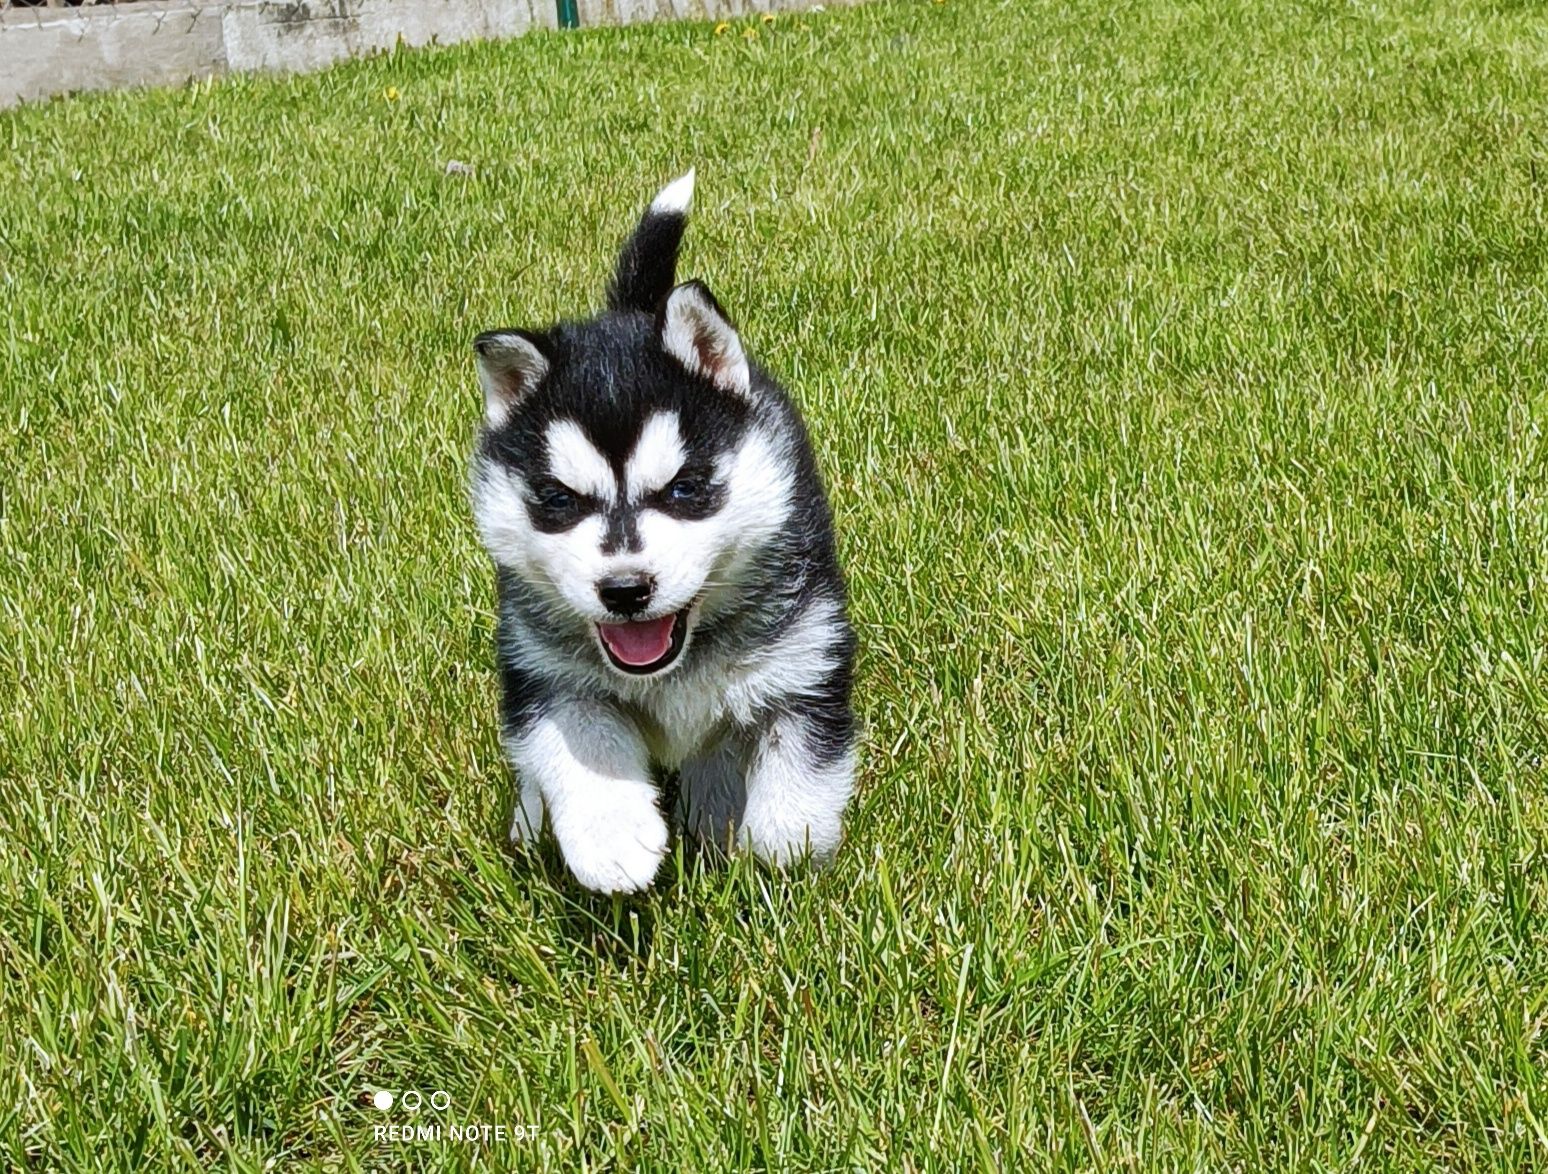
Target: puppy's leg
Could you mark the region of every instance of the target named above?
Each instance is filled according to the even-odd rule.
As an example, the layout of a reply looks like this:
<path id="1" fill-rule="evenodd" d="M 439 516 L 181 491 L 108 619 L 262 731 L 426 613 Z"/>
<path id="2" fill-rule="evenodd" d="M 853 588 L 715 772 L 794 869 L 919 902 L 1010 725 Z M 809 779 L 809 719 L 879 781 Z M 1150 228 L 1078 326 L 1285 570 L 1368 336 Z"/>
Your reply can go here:
<path id="1" fill-rule="evenodd" d="M 509 830 L 509 838 L 512 845 L 518 847 L 532 845 L 536 843 L 542 828 L 543 808 L 541 793 L 535 781 L 519 775 L 517 797 Z M 507 753 L 514 762 L 516 752 L 515 740 L 507 742 Z"/>
<path id="2" fill-rule="evenodd" d="M 501 698 L 503 741 L 508 757 L 513 763 L 517 761 L 519 738 L 538 711 L 538 703 L 544 695 L 544 688 L 534 677 L 511 666 L 504 666 L 501 673 Z M 511 844 L 515 847 L 536 845 L 541 832 L 544 812 L 541 793 L 534 778 L 519 773 L 517 777 L 517 796 L 508 833 Z"/>
<path id="3" fill-rule="evenodd" d="M 842 815 L 854 788 L 855 753 L 852 723 L 846 710 L 840 715 L 815 710 L 783 714 L 770 720 L 754 744 L 746 778 L 746 802 L 737 841 L 768 862 L 784 867 L 808 853 L 819 861 L 826 861 L 838 847 L 842 831 Z"/>
<path id="4" fill-rule="evenodd" d="M 574 701 L 547 706 L 508 739 L 512 760 L 522 782 L 522 802 L 525 807 L 530 787 L 538 792 L 568 867 L 583 886 L 602 893 L 631 892 L 649 887 L 667 847 L 667 827 L 656 805 L 657 794 L 651 783 L 647 750 L 637 728 L 614 710 L 599 704 Z"/>
<path id="5" fill-rule="evenodd" d="M 729 850 L 733 845 L 734 829 L 741 820 L 746 801 L 746 781 L 749 747 L 745 740 L 733 734 L 729 734 L 708 750 L 684 762 L 679 771 L 679 792 L 676 815 L 679 825 L 703 845 Z"/>

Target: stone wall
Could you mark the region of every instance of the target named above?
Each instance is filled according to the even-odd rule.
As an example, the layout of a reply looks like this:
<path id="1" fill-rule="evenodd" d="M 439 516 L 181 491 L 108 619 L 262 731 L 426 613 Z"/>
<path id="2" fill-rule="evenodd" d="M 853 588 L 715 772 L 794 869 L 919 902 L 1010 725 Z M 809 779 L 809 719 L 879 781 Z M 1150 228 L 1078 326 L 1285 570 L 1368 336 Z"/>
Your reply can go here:
<path id="1" fill-rule="evenodd" d="M 403 43 L 409 46 L 514 37 L 534 28 L 555 28 L 559 24 L 554 0 L 219 0 L 148 0 L 140 3 L 73 8 L 42 7 L 6 10 L 0 17 L 0 107 L 71 91 L 179 83 L 229 71 L 306 71 Z M 811 8 L 815 0 L 578 0 L 581 26 L 665 19 L 735 17 L 754 12 Z"/>

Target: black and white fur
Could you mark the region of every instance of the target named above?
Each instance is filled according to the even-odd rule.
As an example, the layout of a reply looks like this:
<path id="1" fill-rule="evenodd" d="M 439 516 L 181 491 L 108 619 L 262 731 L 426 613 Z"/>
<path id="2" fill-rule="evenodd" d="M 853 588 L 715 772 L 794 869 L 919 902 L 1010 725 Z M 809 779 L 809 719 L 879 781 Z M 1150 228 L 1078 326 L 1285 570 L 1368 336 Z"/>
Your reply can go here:
<path id="1" fill-rule="evenodd" d="M 677 255 L 693 190 L 692 171 L 661 190 L 622 249 L 604 313 L 537 332 L 510 329 L 483 333 L 474 342 L 486 409 L 470 470 L 473 514 L 498 576 L 503 739 L 519 781 L 511 838 L 527 842 L 540 831 L 544 811 L 568 866 L 584 887 L 601 892 L 631 892 L 649 887 L 669 844 L 656 783 L 666 771 L 679 774 L 677 823 L 701 842 L 743 848 L 776 865 L 834 853 L 853 784 L 857 732 L 850 705 L 854 642 L 826 499 L 803 424 L 782 387 L 747 357 L 737 332 L 706 287 L 696 281 L 674 286 Z M 602 631 L 667 630 L 665 617 L 676 614 L 665 663 L 641 671 L 614 659 Z M 631 593 L 624 613 L 598 593 L 619 582 Z"/>

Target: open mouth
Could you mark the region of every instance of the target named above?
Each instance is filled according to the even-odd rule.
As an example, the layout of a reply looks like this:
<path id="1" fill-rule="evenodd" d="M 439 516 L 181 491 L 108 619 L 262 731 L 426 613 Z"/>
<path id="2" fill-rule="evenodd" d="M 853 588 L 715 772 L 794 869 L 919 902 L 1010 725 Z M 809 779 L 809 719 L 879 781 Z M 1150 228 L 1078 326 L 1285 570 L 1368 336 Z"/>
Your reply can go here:
<path id="1" fill-rule="evenodd" d="M 653 620 L 612 623 L 598 623 L 596 627 L 605 652 L 614 666 L 623 672 L 635 675 L 647 675 L 661 671 L 671 665 L 681 653 L 686 640 L 689 607 Z"/>

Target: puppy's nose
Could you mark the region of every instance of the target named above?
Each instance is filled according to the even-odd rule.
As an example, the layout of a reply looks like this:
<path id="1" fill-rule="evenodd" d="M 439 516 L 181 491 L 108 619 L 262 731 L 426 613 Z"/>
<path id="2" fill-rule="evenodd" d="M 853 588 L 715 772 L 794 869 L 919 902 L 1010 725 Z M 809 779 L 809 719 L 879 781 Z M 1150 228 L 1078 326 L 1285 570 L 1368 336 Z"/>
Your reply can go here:
<path id="1" fill-rule="evenodd" d="M 642 574 L 604 578 L 598 582 L 597 593 L 602 603 L 613 613 L 631 618 L 647 608 L 653 591 L 654 581 L 651 576 Z"/>

